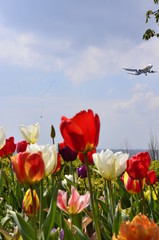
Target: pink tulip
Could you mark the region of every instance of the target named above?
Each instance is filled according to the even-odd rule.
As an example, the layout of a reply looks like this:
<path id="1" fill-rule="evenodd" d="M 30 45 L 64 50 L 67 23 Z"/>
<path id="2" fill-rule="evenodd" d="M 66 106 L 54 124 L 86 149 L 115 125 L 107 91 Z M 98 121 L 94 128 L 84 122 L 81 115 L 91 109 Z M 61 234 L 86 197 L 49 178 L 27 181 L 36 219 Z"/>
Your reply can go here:
<path id="1" fill-rule="evenodd" d="M 90 193 L 88 191 L 83 195 L 80 196 L 76 189 L 72 186 L 71 187 L 71 195 L 68 202 L 68 207 L 67 204 L 67 192 L 61 191 L 63 190 L 58 190 L 57 202 L 57 206 L 65 212 L 71 214 L 77 214 L 79 213 L 90 204 Z"/>

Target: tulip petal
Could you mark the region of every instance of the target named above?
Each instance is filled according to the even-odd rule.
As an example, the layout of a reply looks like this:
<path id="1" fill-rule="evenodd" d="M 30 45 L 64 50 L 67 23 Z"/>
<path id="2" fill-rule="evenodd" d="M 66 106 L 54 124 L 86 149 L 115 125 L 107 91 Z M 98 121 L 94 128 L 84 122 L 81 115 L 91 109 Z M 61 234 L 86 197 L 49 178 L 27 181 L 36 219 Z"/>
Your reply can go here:
<path id="1" fill-rule="evenodd" d="M 90 204 L 90 193 L 87 191 L 85 195 L 80 196 L 80 198 L 79 203 L 80 201 L 78 212 L 79 213 Z"/>
<path id="2" fill-rule="evenodd" d="M 78 152 L 83 151 L 85 147 L 85 142 L 84 138 L 83 133 L 80 127 L 73 122 L 68 120 L 69 121 L 65 121 L 63 120 L 60 125 L 60 127 L 61 133 L 66 142 L 71 149 L 75 151 L 78 150 Z"/>
<path id="3" fill-rule="evenodd" d="M 57 202 L 57 206 L 65 212 L 68 213 L 67 204 L 67 192 L 61 191 L 63 190 L 58 190 Z"/>
<path id="4" fill-rule="evenodd" d="M 73 214 L 77 213 L 78 210 L 80 205 L 80 201 L 78 200 L 80 200 L 80 196 L 76 189 L 72 186 L 71 187 L 71 197 L 70 197 L 68 202 L 69 210 L 70 213 Z"/>

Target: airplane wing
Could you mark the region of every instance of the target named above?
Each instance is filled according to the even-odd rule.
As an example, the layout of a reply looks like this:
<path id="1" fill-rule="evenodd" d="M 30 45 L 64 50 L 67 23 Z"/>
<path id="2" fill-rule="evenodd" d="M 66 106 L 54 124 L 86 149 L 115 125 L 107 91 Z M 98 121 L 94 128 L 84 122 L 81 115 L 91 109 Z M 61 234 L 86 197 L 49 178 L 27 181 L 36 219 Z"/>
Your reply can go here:
<path id="1" fill-rule="evenodd" d="M 133 72 L 137 72 L 138 70 L 139 69 L 135 69 L 131 68 L 133 69 L 127 68 L 123 68 L 124 70 Z"/>
<path id="2" fill-rule="evenodd" d="M 127 72 L 127 74 L 135 75 L 139 75 L 143 73 L 135 72 Z"/>
<path id="3" fill-rule="evenodd" d="M 157 71 L 152 70 L 148 73 L 156 73 Z"/>

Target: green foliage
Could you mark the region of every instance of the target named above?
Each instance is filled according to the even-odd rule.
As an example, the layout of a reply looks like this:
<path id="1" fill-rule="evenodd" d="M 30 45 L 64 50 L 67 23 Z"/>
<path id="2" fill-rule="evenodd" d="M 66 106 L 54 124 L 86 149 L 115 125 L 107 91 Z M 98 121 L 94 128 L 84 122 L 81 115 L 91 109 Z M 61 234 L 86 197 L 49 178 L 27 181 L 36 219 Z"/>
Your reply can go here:
<path id="1" fill-rule="evenodd" d="M 149 9 L 146 13 L 146 23 L 148 23 L 149 19 L 152 17 L 156 18 L 155 19 L 156 24 L 158 24 L 159 20 L 159 10 L 154 11 L 150 10 Z M 147 29 L 143 35 L 143 39 L 148 40 L 153 37 L 155 37 L 153 36 L 159 37 L 159 33 L 156 33 L 155 30 L 151 29 Z M 154 0 L 154 4 L 158 4 L 158 0 Z"/>

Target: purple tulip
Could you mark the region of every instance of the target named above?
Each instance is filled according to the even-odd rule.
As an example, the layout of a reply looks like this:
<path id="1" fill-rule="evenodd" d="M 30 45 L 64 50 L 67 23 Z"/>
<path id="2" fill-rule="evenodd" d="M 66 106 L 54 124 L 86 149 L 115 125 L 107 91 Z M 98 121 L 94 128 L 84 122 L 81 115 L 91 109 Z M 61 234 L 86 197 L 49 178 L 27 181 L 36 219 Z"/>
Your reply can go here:
<path id="1" fill-rule="evenodd" d="M 73 151 L 69 146 L 65 146 L 59 150 L 60 155 L 62 156 L 63 160 L 67 162 L 76 160 L 77 156 L 77 152 Z"/>
<path id="2" fill-rule="evenodd" d="M 64 238 L 64 229 L 61 229 L 59 234 L 60 236 L 59 235 L 60 239 L 61 240 L 65 239 Z M 51 231 L 51 235 L 55 232 L 56 232 L 57 229 L 55 228 L 54 227 Z"/>
<path id="3" fill-rule="evenodd" d="M 76 169 L 78 176 L 78 177 L 82 178 L 86 178 L 87 176 L 87 170 L 86 165 L 82 165 L 82 166 Z"/>

